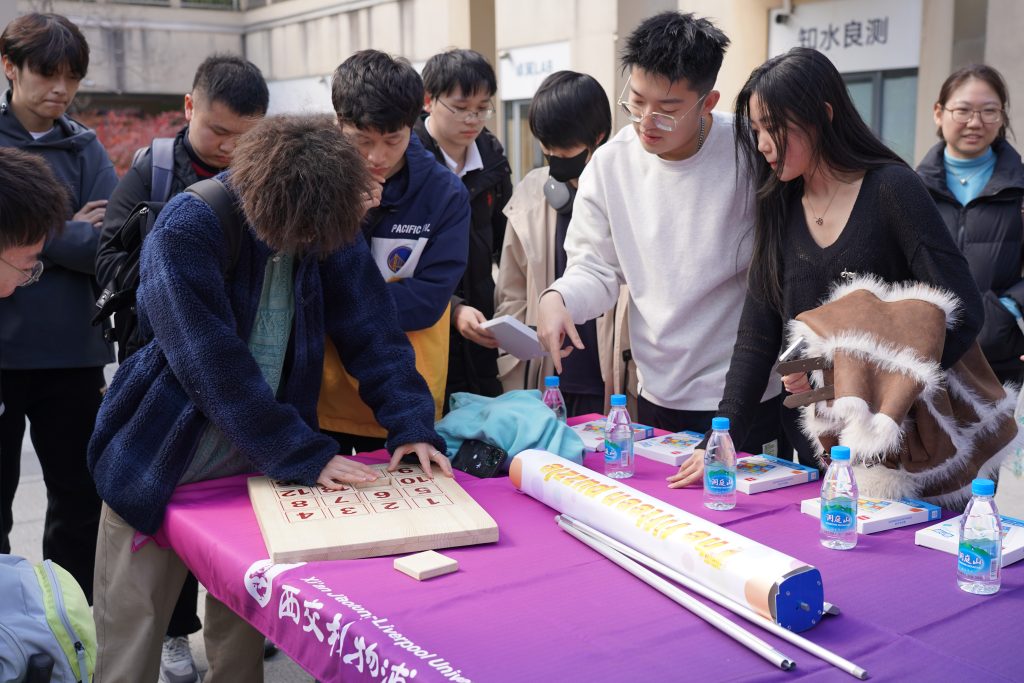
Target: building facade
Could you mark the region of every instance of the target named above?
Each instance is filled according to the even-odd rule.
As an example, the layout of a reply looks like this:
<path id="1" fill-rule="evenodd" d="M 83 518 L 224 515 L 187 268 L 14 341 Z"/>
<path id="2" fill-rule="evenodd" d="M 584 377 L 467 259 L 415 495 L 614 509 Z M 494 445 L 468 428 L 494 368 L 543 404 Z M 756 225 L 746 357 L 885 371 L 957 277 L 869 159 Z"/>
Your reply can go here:
<path id="1" fill-rule="evenodd" d="M 271 85 L 271 112 L 313 110 L 330 112 L 330 73 L 346 56 L 359 49 L 374 48 L 402 55 L 419 68 L 430 55 L 452 46 L 475 48 L 492 60 L 499 75 L 498 118 L 490 125 L 507 146 L 517 178 L 542 161 L 525 121 L 530 97 L 547 74 L 564 68 L 590 73 L 603 85 L 615 112 L 616 127 L 626 122 L 615 104 L 625 81 L 617 63 L 622 41 L 643 18 L 659 11 L 677 9 L 712 18 L 732 39 L 717 86 L 722 93 L 720 108 L 729 109 L 750 71 L 768 57 L 800 44 L 825 52 L 842 72 L 861 112 L 883 139 L 914 164 L 936 140 L 931 112 L 942 81 L 958 65 L 982 61 L 997 67 L 1007 79 L 1012 97 L 1024 93 L 1024 71 L 1016 67 L 1024 53 L 1018 35 L 1024 27 L 1024 3 L 1011 0 L 632 0 L 248 0 L 20 0 L 0 13 L 3 23 L 19 12 L 37 10 L 64 13 L 81 26 L 93 49 L 92 65 L 80 97 L 96 105 L 179 106 L 199 62 L 211 52 L 239 52 L 260 66 Z M 1024 111 L 1011 110 L 1011 126 L 1024 130 Z"/>

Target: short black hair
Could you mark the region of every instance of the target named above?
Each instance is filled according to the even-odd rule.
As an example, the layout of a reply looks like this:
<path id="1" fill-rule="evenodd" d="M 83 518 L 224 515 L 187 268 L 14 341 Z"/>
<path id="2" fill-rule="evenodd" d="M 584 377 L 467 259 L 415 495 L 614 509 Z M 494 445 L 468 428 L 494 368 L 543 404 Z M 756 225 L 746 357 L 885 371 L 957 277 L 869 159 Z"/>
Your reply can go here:
<path id="1" fill-rule="evenodd" d="M 423 79 L 426 92 L 433 97 L 450 94 L 458 87 L 464 96 L 468 97 L 481 90 L 486 91 L 489 97 L 496 93 L 497 87 L 495 72 L 484 56 L 478 52 L 467 49 L 451 49 L 428 58 L 423 70 Z"/>
<path id="2" fill-rule="evenodd" d="M 339 122 L 351 124 L 362 130 L 375 130 L 385 134 L 415 125 L 423 109 L 424 93 L 423 83 L 419 75 L 407 60 L 395 57 L 376 50 L 364 50 L 355 53 L 338 66 L 332 78 L 332 101 Z"/>
<path id="3" fill-rule="evenodd" d="M 698 18 L 692 13 L 682 13 L 675 11 L 666 11 L 646 19 L 631 33 L 621 54 L 622 69 L 625 73 L 635 67 L 643 71 L 667 78 L 671 83 L 686 80 L 695 92 L 708 92 L 714 85 L 723 61 L 725 52 L 730 43 L 729 38 L 708 19 Z"/>
<path id="4" fill-rule="evenodd" d="M 611 132 L 611 111 L 607 95 L 596 79 L 589 75 L 567 70 L 553 73 L 546 78 L 535 93 L 529 108 L 528 119 L 531 132 L 547 148 L 570 148 L 581 144 L 592 150 L 608 139 Z"/>
<path id="5" fill-rule="evenodd" d="M 255 64 L 238 56 L 226 54 L 215 54 L 205 59 L 198 68 L 194 77 L 192 90 L 206 96 L 211 103 L 215 101 L 222 103 L 238 116 L 262 116 L 266 114 L 269 102 L 269 94 L 268 87 L 261 71 Z"/>
<path id="6" fill-rule="evenodd" d="M 11 21 L 0 36 L 0 55 L 7 57 L 14 66 L 20 69 L 27 66 L 33 71 L 47 77 L 53 76 L 66 66 L 72 76 L 78 79 L 84 78 L 88 70 L 90 53 L 88 43 L 78 27 L 64 16 L 50 13 L 29 13 Z"/>
<path id="7" fill-rule="evenodd" d="M 57 235 L 70 215 L 68 193 L 43 157 L 11 147 L 0 147 L 0 252 L 13 248 L 32 246 L 52 233 Z M 39 197 L 45 197 L 46 201 L 39 201 Z"/>

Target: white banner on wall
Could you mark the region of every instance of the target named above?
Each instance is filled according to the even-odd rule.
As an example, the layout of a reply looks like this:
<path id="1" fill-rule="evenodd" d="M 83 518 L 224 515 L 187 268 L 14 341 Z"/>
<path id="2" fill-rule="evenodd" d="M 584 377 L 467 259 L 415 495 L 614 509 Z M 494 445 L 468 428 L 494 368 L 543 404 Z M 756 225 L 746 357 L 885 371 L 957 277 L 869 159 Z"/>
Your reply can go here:
<path id="1" fill-rule="evenodd" d="M 531 99 L 543 80 L 552 73 L 571 68 L 569 41 L 509 49 L 499 51 L 499 95 L 502 100 L 520 100 Z"/>
<path id="2" fill-rule="evenodd" d="M 794 47 L 808 47 L 816 49 L 828 56 L 840 72 L 847 73 L 913 68 L 919 66 L 922 19 L 922 0 L 832 0 L 795 5 L 790 15 L 786 16 L 779 10 L 771 10 L 769 25 L 769 55 L 774 56 L 785 52 Z"/>

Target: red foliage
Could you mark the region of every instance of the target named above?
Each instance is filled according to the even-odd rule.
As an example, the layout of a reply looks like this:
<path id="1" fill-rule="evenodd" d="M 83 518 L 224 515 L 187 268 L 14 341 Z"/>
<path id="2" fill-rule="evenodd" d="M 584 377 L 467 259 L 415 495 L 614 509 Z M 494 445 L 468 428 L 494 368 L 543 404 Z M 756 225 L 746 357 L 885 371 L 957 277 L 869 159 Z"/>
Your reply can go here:
<path id="1" fill-rule="evenodd" d="M 148 146 L 154 137 L 173 137 L 184 124 L 184 114 L 180 111 L 170 111 L 152 115 L 143 115 L 133 112 L 121 110 L 107 110 L 102 112 L 88 111 L 77 112 L 74 118 L 96 131 L 98 138 L 105 148 L 112 161 L 119 176 L 123 176 L 130 166 L 134 154 L 137 149 Z"/>

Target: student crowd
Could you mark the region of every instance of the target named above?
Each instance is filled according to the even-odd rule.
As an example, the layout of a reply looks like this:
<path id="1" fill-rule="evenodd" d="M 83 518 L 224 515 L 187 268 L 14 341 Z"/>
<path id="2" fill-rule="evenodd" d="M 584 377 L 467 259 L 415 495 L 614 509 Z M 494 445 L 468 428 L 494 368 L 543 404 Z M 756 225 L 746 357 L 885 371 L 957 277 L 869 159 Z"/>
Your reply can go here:
<path id="1" fill-rule="evenodd" d="M 628 79 L 617 103 L 631 123 L 613 135 L 608 93 L 589 75 L 564 70 L 548 76 L 532 99 L 528 122 L 547 161 L 513 187 L 503 147 L 485 126 L 494 117 L 495 73 L 483 55 L 456 48 L 431 57 L 419 75 L 407 61 L 375 50 L 358 51 L 337 67 L 332 79 L 333 116 L 265 116 L 270 95 L 258 67 L 239 57 L 215 54 L 202 62 L 184 99 L 185 127 L 172 139 L 153 141 L 119 180 L 97 135 L 67 114 L 89 65 L 89 47 L 78 27 L 60 15 L 29 13 L 10 22 L 0 37 L 0 53 L 9 88 L 0 98 L 0 515 L 0 552 L 7 552 L 26 418 L 49 492 L 42 552 L 72 572 L 92 601 L 99 639 L 96 681 L 198 681 L 186 638 L 199 629 L 196 580 L 173 552 L 150 543 L 176 485 L 251 471 L 329 488 L 377 476 L 347 455 L 381 448 L 451 473 L 444 442 L 433 429 L 454 391 L 494 396 L 511 389 L 535 388 L 557 371 L 571 413 L 604 412 L 607 395 L 629 390 L 638 398 L 638 421 L 669 430 L 708 431 L 713 415 L 728 416 L 740 450 L 794 452 L 803 463 L 821 464 L 783 396 L 811 389 L 804 373 L 773 380 L 772 367 L 784 344 L 786 322 L 817 305 L 836 283 L 863 276 L 931 284 L 957 297 L 960 312 L 947 330 L 941 366 L 951 368 L 977 339 L 1000 380 L 1020 382 L 1024 168 L 1007 135 L 1007 86 L 992 67 L 971 64 L 948 76 L 933 107 L 939 140 L 915 172 L 873 135 L 858 114 L 835 67 L 817 51 L 797 48 L 754 69 L 729 114 L 714 86 L 729 40 L 712 22 L 689 14 L 667 12 L 643 20 L 626 41 L 620 60 Z M 118 232 L 139 202 L 166 202 L 138 257 L 137 328 L 118 348 L 119 369 L 107 388 L 102 369 L 115 358 L 104 324 L 91 324 L 99 290 L 118 285 L 135 261 L 119 247 Z M 206 596 L 207 680 L 262 680 L 263 637 L 215 599 Z M 550 357 L 529 363 L 501 354 L 484 321 L 508 314 L 535 328 Z M 211 205 L 185 188 L 209 177 L 219 179 L 239 208 L 245 228 L 233 239 Z M 700 481 L 701 451 L 668 480 L 672 488 Z"/>

